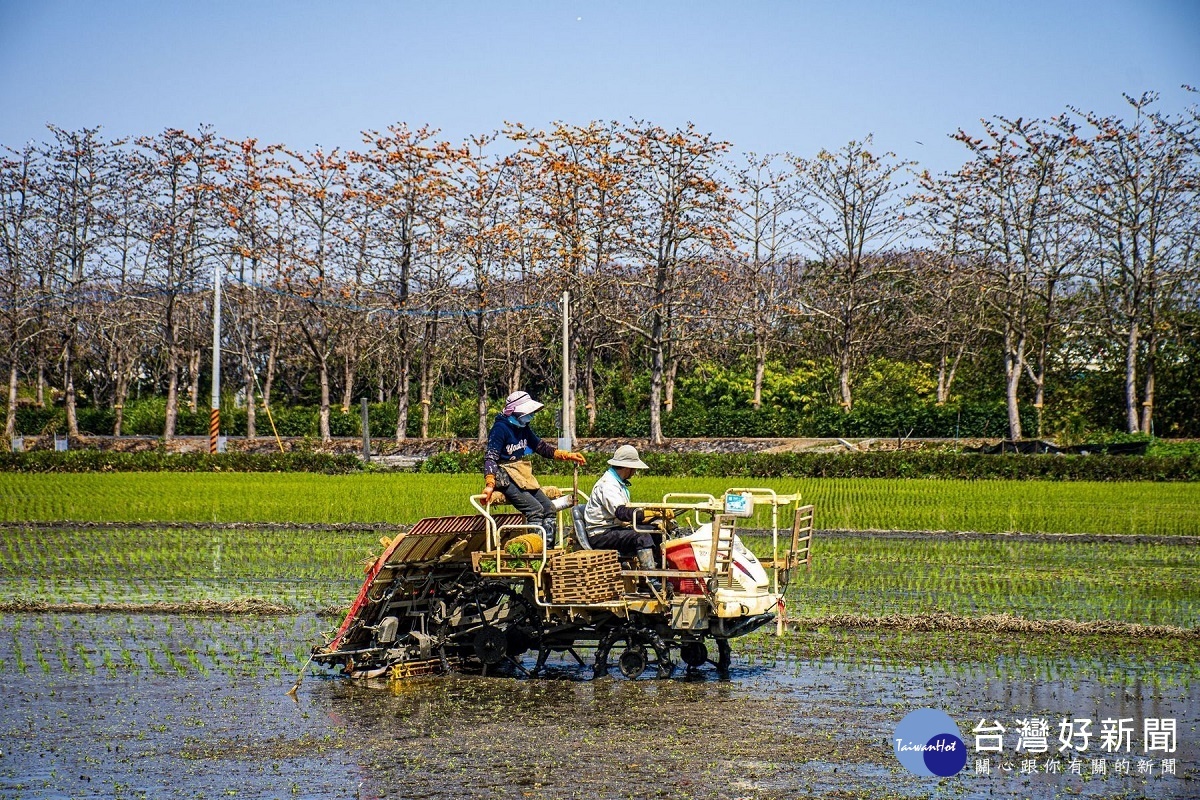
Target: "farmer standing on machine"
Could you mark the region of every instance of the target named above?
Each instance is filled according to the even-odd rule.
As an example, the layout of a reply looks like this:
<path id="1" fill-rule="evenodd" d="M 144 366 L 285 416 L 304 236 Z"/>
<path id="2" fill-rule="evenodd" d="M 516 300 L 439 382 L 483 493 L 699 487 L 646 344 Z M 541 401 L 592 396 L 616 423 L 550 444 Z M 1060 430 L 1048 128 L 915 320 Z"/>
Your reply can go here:
<path id="1" fill-rule="evenodd" d="M 496 417 L 489 434 L 484 461 L 485 487 L 483 491 L 484 505 L 490 504 L 499 493 L 521 513 L 529 524 L 541 526 L 545 534 L 545 551 L 553 549 L 557 536 L 556 513 L 549 499 L 534 476 L 529 456 L 536 453 L 544 457 L 584 464 L 586 460 L 583 454 L 556 449 L 538 437 L 530 425 L 533 415 L 544 406 L 524 391 L 516 391 L 508 396 L 501 414 Z"/>

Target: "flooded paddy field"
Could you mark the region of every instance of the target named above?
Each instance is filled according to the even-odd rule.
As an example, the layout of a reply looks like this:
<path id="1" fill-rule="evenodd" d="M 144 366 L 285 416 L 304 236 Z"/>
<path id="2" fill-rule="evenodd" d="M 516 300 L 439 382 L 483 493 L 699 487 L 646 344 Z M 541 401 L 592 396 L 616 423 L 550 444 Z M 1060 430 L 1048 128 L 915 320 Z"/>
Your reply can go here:
<path id="1" fill-rule="evenodd" d="M 736 641 L 728 681 L 709 673 L 658 680 L 599 679 L 566 657 L 551 661 L 550 677 L 446 675 L 369 686 L 310 670 L 294 698 L 287 696 L 311 648 L 333 626 L 361 583 L 363 563 L 378 551 L 379 533 L 361 529 L 140 525 L 80 529 L 11 525 L 0 532 L 0 798 L 461 798 L 989 798 L 1060 797 L 1195 798 L 1200 792 L 1200 547 L 1183 540 L 956 539 L 933 536 L 913 540 L 819 539 L 812 572 L 796 578 L 787 593 L 794 624 L 781 638 L 766 630 Z M 939 708 L 951 717 L 969 753 L 961 773 L 942 779 L 914 776 L 893 755 L 892 736 L 909 711 Z"/>
<path id="2" fill-rule="evenodd" d="M 998 643 L 978 633 L 793 630 L 780 639 L 764 632 L 739 640 L 729 680 L 707 673 L 664 680 L 590 679 L 591 671 L 561 658 L 546 679 L 455 674 L 368 685 L 313 671 L 293 698 L 287 695 L 304 651 L 335 620 L 309 613 L 286 616 L 15 613 L 0 621 L 0 797 L 513 798 L 785 798 L 1196 797 L 1200 790 L 1200 645 L 1193 641 L 1034 637 Z M 956 721 L 970 754 L 964 771 L 950 778 L 923 778 L 907 773 L 892 753 L 891 736 L 909 710 L 942 708 Z M 1092 737 L 1074 775 L 1068 754 L 1059 752 L 1060 719 L 1092 719 Z M 1018 719 L 1049 719 L 1048 753 L 1037 755 L 1017 751 Z M 1174 751 L 1144 753 L 1143 728 L 1146 720 L 1175 720 Z M 1134 733 L 1115 753 L 1101 748 L 1101 721 L 1127 719 Z M 1002 752 L 976 752 L 973 727 L 1003 725 Z M 1052 755 L 1059 761 L 1058 772 L 1045 771 Z"/>

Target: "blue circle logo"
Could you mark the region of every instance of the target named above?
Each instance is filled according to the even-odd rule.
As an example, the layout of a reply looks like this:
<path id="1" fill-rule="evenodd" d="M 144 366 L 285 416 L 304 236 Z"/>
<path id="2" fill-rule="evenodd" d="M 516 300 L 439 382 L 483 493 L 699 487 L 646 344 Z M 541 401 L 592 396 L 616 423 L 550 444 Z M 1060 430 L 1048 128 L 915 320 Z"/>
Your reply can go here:
<path id="1" fill-rule="evenodd" d="M 894 751 L 898 760 L 912 774 L 929 777 L 948 777 L 958 774 L 966 765 L 967 751 L 956 722 L 944 711 L 929 708 L 915 710 L 906 715 L 896 728 L 893 740 Z"/>

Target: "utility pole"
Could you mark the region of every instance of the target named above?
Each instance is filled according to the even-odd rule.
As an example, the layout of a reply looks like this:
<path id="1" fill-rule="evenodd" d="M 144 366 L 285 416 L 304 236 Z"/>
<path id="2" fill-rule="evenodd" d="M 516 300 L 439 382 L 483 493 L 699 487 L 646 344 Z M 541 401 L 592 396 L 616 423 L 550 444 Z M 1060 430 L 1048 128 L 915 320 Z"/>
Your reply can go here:
<path id="1" fill-rule="evenodd" d="M 220 349 L 221 301 L 221 261 L 214 258 L 213 293 L 213 335 L 212 358 L 212 384 L 211 407 L 209 434 L 209 450 L 210 454 L 218 453 L 218 445 L 220 417 Z"/>
<path id="2" fill-rule="evenodd" d="M 564 291 L 561 299 L 562 321 L 562 408 L 561 412 L 562 424 L 562 435 L 558 448 L 570 451 L 574 449 L 574 420 L 573 405 L 570 390 L 569 309 L 570 297 L 570 291 Z"/>

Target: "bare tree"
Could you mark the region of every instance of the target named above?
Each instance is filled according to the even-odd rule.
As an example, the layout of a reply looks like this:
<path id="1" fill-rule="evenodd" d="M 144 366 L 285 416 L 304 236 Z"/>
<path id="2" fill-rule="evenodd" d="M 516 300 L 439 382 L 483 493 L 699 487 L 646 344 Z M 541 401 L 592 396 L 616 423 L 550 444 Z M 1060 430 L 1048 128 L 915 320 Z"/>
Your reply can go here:
<path id="1" fill-rule="evenodd" d="M 629 255 L 631 268 L 624 274 L 626 314 L 620 317 L 608 310 L 611 320 L 643 337 L 650 357 L 650 437 L 656 443 L 663 441 L 662 423 L 665 380 L 675 338 L 687 332 L 675 326 L 675 313 L 682 305 L 708 268 L 731 247 L 726 225 L 729 208 L 728 188 L 717 178 L 718 161 L 729 145 L 697 132 L 692 125 L 670 131 L 644 122 L 634 123 L 624 133 L 634 188 L 634 206 Z"/>
<path id="2" fill-rule="evenodd" d="M 1194 235 L 1195 186 L 1189 187 L 1189 158 L 1184 141 L 1174 134 L 1171 125 L 1151 112 L 1158 95 L 1149 92 L 1136 98 L 1125 96 L 1135 116 L 1132 121 L 1081 113 L 1092 136 L 1079 138 L 1081 124 L 1063 119 L 1062 128 L 1081 158 L 1082 181 L 1072 198 L 1083 213 L 1094 237 L 1093 269 L 1110 334 L 1124 339 L 1127 431 L 1152 433 L 1156 362 L 1163 322 L 1162 313 L 1186 272 L 1188 243 Z M 1144 363 L 1145 380 L 1140 392 L 1137 384 L 1139 359 Z"/>
<path id="3" fill-rule="evenodd" d="M 79 435 L 76 403 L 76 365 L 87 283 L 103 241 L 103 207 L 112 169 L 111 150 L 113 145 L 101 139 L 97 128 L 68 131 L 50 126 L 55 141 L 44 151 L 47 173 L 47 210 L 51 227 L 50 272 L 61 302 L 61 356 L 67 428 L 69 436 Z"/>
<path id="4" fill-rule="evenodd" d="M 285 151 L 291 158 L 284 184 L 297 225 L 291 264 L 286 265 L 282 278 L 283 284 L 299 303 L 302 312 L 295 321 L 317 369 L 320 397 L 319 434 L 323 442 L 330 442 L 331 359 L 345 329 L 346 319 L 337 309 L 346 298 L 342 293 L 344 276 L 339 271 L 339 249 L 343 243 L 348 163 L 337 148 L 328 154 L 319 148 L 310 154 Z"/>
<path id="5" fill-rule="evenodd" d="M 871 135 L 862 142 L 852 141 L 835 153 L 823 150 L 812 160 L 795 159 L 801 190 L 804 240 L 816 258 L 808 266 L 805 306 L 814 314 L 814 321 L 829 346 L 837 365 L 842 409 L 848 413 L 852 407 L 852 371 L 864 346 L 873 339 L 872 327 L 881 304 L 887 300 L 887 288 L 899 266 L 892 254 L 909 232 L 909 223 L 905 213 L 900 174 L 913 163 L 897 161 L 894 153 L 874 154 Z"/>
<path id="6" fill-rule="evenodd" d="M 800 191 L 793 169 L 784 156 L 759 157 L 751 152 L 743 165 L 732 174 L 730 180 L 736 199 L 730 228 L 737 248 L 729 272 L 735 279 L 724 295 L 740 300 L 730 308 L 740 326 L 748 327 L 754 360 L 753 408 L 761 407 L 764 375 L 774 336 L 785 316 L 796 313 L 795 297 L 799 288 L 798 261 L 795 255 L 802 231 L 798 218 Z"/>
<path id="7" fill-rule="evenodd" d="M 1031 371 L 1029 348 L 1035 336 L 1049 337 L 1049 329 L 1055 324 L 1054 301 L 1076 258 L 1069 246 L 1070 219 L 1063 205 L 1063 183 L 1068 165 L 1063 141 L 1039 121 L 998 119 L 983 122 L 987 139 L 975 138 L 960 130 L 954 137 L 968 148 L 972 158 L 953 175 L 934 181 L 925 176 L 922 181 L 936 216 L 950 220 L 956 235 L 962 233 L 964 256 L 980 266 L 988 308 L 1002 342 L 1010 438 L 1022 437 L 1019 389 L 1022 377 Z M 1036 380 L 1040 384 L 1044 379 L 1044 370 Z"/>
<path id="8" fill-rule="evenodd" d="M 546 279 L 553 295 L 567 289 L 571 297 L 570 355 L 571 394 L 568 406 L 575 409 L 578 382 L 582 381 L 588 425 L 594 427 L 596 419 L 595 369 L 597 356 L 609 337 L 600 306 L 605 273 L 612 260 L 628 249 L 633 196 L 627 139 L 618 123 L 594 121 L 582 126 L 557 121 L 546 132 L 512 124 L 507 132 L 510 139 L 524 146 L 520 154 L 534 202 L 527 206 L 526 223 L 546 234 Z M 574 440 L 576 433 L 574 418 L 567 420 L 566 433 Z"/>
<path id="9" fill-rule="evenodd" d="M 279 182 L 281 165 L 279 145 L 260 146 L 255 138 L 240 141 L 222 140 L 216 166 L 222 178 L 218 196 L 225 226 L 225 232 L 218 257 L 223 259 L 236 284 L 232 287 L 229 324 L 232 330 L 231 344 L 237 350 L 247 414 L 246 433 L 251 440 L 257 436 L 258 361 L 262 337 L 267 326 L 266 313 L 269 307 L 263 296 L 271 251 L 280 237 L 278 228 Z"/>
<path id="10" fill-rule="evenodd" d="M 381 210 L 382 218 L 373 233 L 378 258 L 385 264 L 382 280 L 387 288 L 398 363 L 396 382 L 397 414 L 395 433 L 396 442 L 406 438 L 410 405 L 410 387 L 417 326 L 421 318 L 419 305 L 415 300 L 432 269 L 433 242 L 443 228 L 443 212 L 453 189 L 450 174 L 456 156 L 447 143 L 436 140 L 437 131 L 426 126 L 412 130 L 406 124 L 395 124 L 382 133 L 373 131 L 364 134 L 364 142 L 371 146 L 362 156 L 369 168 L 365 176 L 367 197 Z M 428 320 L 421 338 L 427 346 L 436 340 L 436 320 Z M 428 416 L 425 412 L 421 430 L 428 431 Z"/>
<path id="11" fill-rule="evenodd" d="M 33 289 L 35 272 L 33 262 L 39 255 L 37 188 L 37 153 L 31 144 L 17 150 L 4 148 L 4 155 L 0 160 L 0 254 L 4 258 L 0 268 L 0 306 L 6 343 L 8 382 L 5 436 L 12 437 L 16 431 L 16 412 L 21 354 L 35 334 L 33 308 L 36 298 Z"/>
<path id="12" fill-rule="evenodd" d="M 139 178 L 146 173 L 145 156 L 135 150 L 123 150 L 116 154 L 117 167 L 114 171 L 106 218 L 107 246 L 101 254 L 101 274 L 97 276 L 105 296 L 94 313 L 95 325 L 93 336 L 101 350 L 104 361 L 103 374 L 111 381 L 110 394 L 114 415 L 113 436 L 123 435 L 124 407 L 139 367 L 147 357 L 150 344 L 154 337 L 155 316 L 149 299 L 155 292 L 149 276 L 151 247 L 141 233 L 142 218 L 148 201 L 146 188 Z"/>
<path id="13" fill-rule="evenodd" d="M 497 278 L 510 257 L 515 236 L 507 174 L 512 167 L 491 154 L 489 148 L 498 136 L 494 134 L 474 136 L 462 149 L 450 234 L 452 246 L 461 260 L 465 288 L 461 295 L 461 307 L 464 312 L 463 320 L 473 345 L 473 370 L 475 377 L 479 441 L 485 441 L 488 429 L 488 391 L 487 352 L 492 337 L 490 309 L 499 289 Z"/>
<path id="14" fill-rule="evenodd" d="M 174 437 L 178 411 L 180 369 L 185 351 L 189 357 L 198 350 L 196 296 L 207 283 L 205 279 L 206 238 L 211 232 L 211 161 L 214 138 L 209 129 L 193 135 L 178 129 L 169 129 L 155 137 L 143 137 L 136 142 L 145 155 L 146 173 L 140 177 L 148 190 L 149 198 L 143 217 L 143 235 L 150 248 L 150 263 L 159 294 L 162 338 L 166 361 L 167 397 L 163 437 L 168 440 Z"/>

